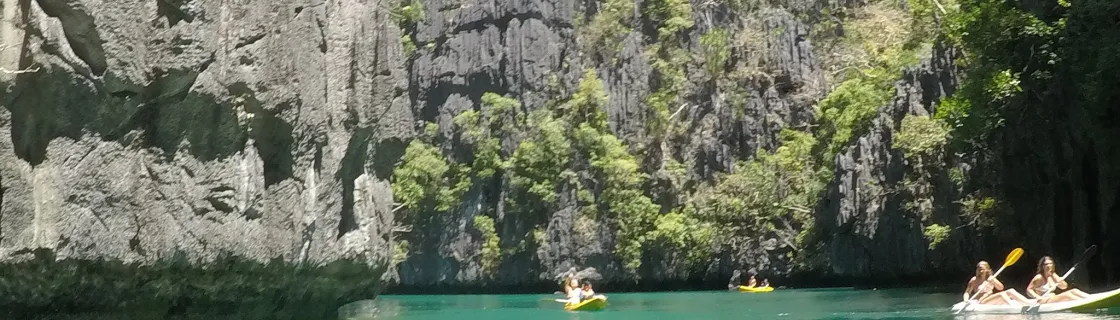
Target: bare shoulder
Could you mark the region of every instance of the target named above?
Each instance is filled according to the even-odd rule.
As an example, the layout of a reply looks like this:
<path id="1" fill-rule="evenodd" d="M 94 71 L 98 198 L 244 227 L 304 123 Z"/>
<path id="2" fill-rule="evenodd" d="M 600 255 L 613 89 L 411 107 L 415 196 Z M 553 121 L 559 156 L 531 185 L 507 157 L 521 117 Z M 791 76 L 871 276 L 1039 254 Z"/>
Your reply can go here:
<path id="1" fill-rule="evenodd" d="M 1032 285 L 1041 282 L 1043 282 L 1043 278 L 1040 274 L 1036 274 L 1031 280 L 1030 282 Z"/>

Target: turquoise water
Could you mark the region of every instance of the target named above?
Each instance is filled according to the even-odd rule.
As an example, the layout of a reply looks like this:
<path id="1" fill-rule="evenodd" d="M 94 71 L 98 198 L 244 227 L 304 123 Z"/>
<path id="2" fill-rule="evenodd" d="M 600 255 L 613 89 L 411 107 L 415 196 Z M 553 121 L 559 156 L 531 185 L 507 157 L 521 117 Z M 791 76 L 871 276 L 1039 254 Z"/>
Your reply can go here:
<path id="1" fill-rule="evenodd" d="M 1120 316 L 1103 314 L 1051 314 L 1039 316 L 984 316 L 976 315 L 955 317 L 947 309 L 961 298 L 959 294 L 929 293 L 911 289 L 871 290 L 837 289 L 781 289 L 768 293 L 745 293 L 722 291 L 697 292 L 619 293 L 599 292 L 608 296 L 609 304 L 605 310 L 577 312 L 564 311 L 561 303 L 553 301 L 560 295 L 450 295 L 382 296 L 376 300 L 358 301 L 339 309 L 341 319 L 484 319 L 488 320 L 539 319 L 605 319 L 618 320 L 641 319 L 778 319 L 789 320 L 812 319 L 1037 319 L 1045 320 L 1120 319 Z M 1114 309 L 1109 313 L 1120 313 Z"/>

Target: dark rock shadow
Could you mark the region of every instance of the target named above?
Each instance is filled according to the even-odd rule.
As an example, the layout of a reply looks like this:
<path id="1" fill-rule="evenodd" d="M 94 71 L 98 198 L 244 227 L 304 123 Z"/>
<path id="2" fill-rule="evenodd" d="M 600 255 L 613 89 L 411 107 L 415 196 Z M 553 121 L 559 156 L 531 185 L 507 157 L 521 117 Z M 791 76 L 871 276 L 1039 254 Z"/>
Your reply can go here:
<path id="1" fill-rule="evenodd" d="M 0 280 L 0 316 L 12 319 L 176 319 L 196 318 L 217 319 L 331 319 L 337 317 L 338 308 L 349 302 L 374 298 L 382 288 L 380 277 L 385 268 L 373 268 L 361 262 L 342 260 L 319 266 L 299 266 L 276 259 L 264 264 L 227 254 L 203 268 L 177 254 L 150 265 L 104 260 L 55 259 L 54 253 L 46 249 L 16 253 L 33 256 L 22 263 L 0 264 L 0 271 L 7 276 Z"/>
<path id="2" fill-rule="evenodd" d="M 184 70 L 157 71 L 155 80 L 146 87 L 128 86 L 109 93 L 110 87 L 75 77 L 71 72 L 45 67 L 42 71 L 18 75 L 13 90 L 3 104 L 12 114 L 12 137 L 15 154 L 32 165 L 39 165 L 45 160 L 49 141 L 58 138 L 80 140 L 86 133 L 93 133 L 105 140 L 116 141 L 125 146 L 154 147 L 161 150 L 172 159 L 184 141 L 188 144 L 187 152 L 201 161 L 223 159 L 243 150 L 247 137 L 246 130 L 239 125 L 234 107 L 210 95 L 189 91 L 199 72 Z M 261 125 L 266 129 L 283 131 L 285 125 L 266 118 Z M 107 82 L 113 81 L 113 75 L 107 75 Z"/>

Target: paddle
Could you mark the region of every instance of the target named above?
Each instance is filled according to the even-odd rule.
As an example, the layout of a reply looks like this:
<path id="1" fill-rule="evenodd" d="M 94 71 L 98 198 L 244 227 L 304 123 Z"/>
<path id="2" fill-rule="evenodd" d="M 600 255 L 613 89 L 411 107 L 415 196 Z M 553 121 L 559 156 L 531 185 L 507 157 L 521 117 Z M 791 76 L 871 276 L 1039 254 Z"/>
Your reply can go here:
<path id="1" fill-rule="evenodd" d="M 1080 257 L 1067 271 L 1058 281 L 1064 281 L 1074 270 L 1080 263 L 1084 262 L 1091 256 L 1095 253 L 1097 249 L 1097 245 L 1092 245 L 1082 253 Z M 1041 297 L 1045 296 L 1057 288 L 1057 284 L 1055 286 L 1048 288 L 1043 294 L 1039 296 L 1032 308 L 1037 308 L 1041 303 Z"/>
<path id="2" fill-rule="evenodd" d="M 994 279 L 1007 267 L 1017 262 L 1024 252 L 1023 248 L 1016 248 L 1012 250 L 1006 258 L 1003 264 L 989 279 Z M 966 305 L 956 312 L 958 314 L 970 306 L 971 306 L 973 299 L 981 292 L 978 289 L 969 299 L 966 304 Z"/>

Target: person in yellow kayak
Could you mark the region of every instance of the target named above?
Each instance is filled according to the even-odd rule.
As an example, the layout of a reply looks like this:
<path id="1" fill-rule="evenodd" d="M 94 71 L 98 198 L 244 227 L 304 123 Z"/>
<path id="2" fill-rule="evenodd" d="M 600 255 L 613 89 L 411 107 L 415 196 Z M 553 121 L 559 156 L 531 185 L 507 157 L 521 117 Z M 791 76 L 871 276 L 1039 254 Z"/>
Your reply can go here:
<path id="1" fill-rule="evenodd" d="M 1078 289 L 1071 289 L 1066 281 L 1055 273 L 1056 266 L 1052 258 L 1048 256 L 1044 256 L 1040 260 L 1037 267 L 1037 273 L 1032 279 L 1028 285 L 1027 292 L 1032 298 L 1037 298 L 1039 303 L 1046 303 L 1067 301 L 1080 299 L 1089 297 L 1088 294 Z M 1061 289 L 1065 291 L 1057 295 L 1057 291 L 1052 289 Z"/>
<path id="2" fill-rule="evenodd" d="M 1003 304 L 1010 305 L 1028 305 L 1032 303 L 1031 300 L 1020 294 L 1012 288 L 1005 290 L 1004 284 L 997 279 L 991 277 L 992 271 L 988 262 L 984 261 L 980 261 L 976 266 L 976 273 L 969 281 L 963 296 L 964 301 L 967 301 L 975 295 L 974 303 L 984 304 L 999 305 Z"/>
<path id="3" fill-rule="evenodd" d="M 757 283 L 756 276 L 752 274 L 749 278 L 748 282 L 746 286 L 746 287 L 751 288 L 752 288 L 756 287 Z"/>
<path id="4" fill-rule="evenodd" d="M 564 288 L 566 297 L 569 301 L 569 303 L 574 304 L 579 303 L 582 299 L 581 295 L 582 291 L 579 285 L 579 281 L 574 277 L 569 277 L 566 282 Z"/>
<path id="5" fill-rule="evenodd" d="M 759 287 L 764 288 L 769 287 L 770 285 L 768 281 L 768 279 L 764 278 L 759 285 Z"/>
<path id="6" fill-rule="evenodd" d="M 579 301 L 583 301 L 594 298 L 602 295 L 596 295 L 593 289 L 593 285 L 589 282 L 585 281 L 580 291 L 581 296 Z"/>

